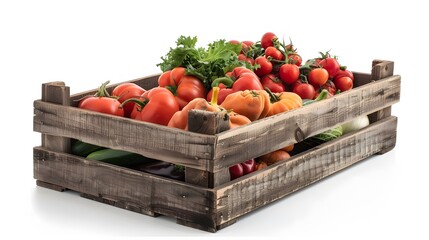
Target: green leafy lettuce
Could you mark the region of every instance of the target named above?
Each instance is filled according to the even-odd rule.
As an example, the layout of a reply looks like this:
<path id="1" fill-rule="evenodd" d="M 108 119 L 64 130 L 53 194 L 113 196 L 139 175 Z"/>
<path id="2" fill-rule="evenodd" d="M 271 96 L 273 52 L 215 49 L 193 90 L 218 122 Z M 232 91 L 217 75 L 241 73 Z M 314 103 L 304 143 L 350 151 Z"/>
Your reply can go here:
<path id="1" fill-rule="evenodd" d="M 207 48 L 200 47 L 196 47 L 197 37 L 190 37 L 180 36 L 176 42 L 176 48 L 170 48 L 170 51 L 165 56 L 161 57 L 162 62 L 156 65 L 164 72 L 170 70 L 176 67 L 186 67 L 186 74 L 194 76 L 201 80 L 206 88 L 210 89 L 213 80 L 220 77 L 224 77 L 226 72 L 230 71 L 237 66 L 244 66 L 245 63 L 238 61 L 237 55 L 241 52 L 241 44 L 232 44 L 224 40 L 218 40 L 208 44 Z"/>

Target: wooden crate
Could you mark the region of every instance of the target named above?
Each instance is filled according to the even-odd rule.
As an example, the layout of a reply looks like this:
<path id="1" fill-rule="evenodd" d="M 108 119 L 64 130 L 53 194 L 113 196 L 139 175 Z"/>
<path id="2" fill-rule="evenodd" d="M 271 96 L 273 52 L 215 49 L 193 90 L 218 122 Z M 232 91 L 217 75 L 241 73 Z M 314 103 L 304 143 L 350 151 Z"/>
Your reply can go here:
<path id="1" fill-rule="evenodd" d="M 241 216 L 274 201 L 343 169 L 372 155 L 384 153 L 394 148 L 396 140 L 397 117 L 391 116 L 391 105 L 398 102 L 400 97 L 400 76 L 393 74 L 393 62 L 374 60 L 371 74 L 355 73 L 355 88 L 325 100 L 289 112 L 266 118 L 238 128 L 225 131 L 225 117 L 218 114 L 196 111 L 190 112 L 190 132 L 76 108 L 76 100 L 96 90 L 70 96 L 69 88 L 62 82 L 47 83 L 42 85 L 42 99 L 34 101 L 34 131 L 42 133 L 42 145 L 34 148 L 34 177 L 37 181 L 37 185 L 61 191 L 68 189 L 79 192 L 81 196 L 151 216 L 165 215 L 177 218 L 177 223 L 207 231 L 214 232 L 233 223 Z M 228 167 L 250 158 L 254 158 L 322 132 L 361 115 L 369 115 L 371 124 L 360 131 L 348 134 L 261 170 L 230 181 Z M 90 160 L 70 154 L 70 138 L 106 147 L 134 152 L 149 157 L 185 166 L 186 181 L 182 182 L 106 163 Z M 148 89 L 156 85 L 157 75 L 131 81 Z"/>

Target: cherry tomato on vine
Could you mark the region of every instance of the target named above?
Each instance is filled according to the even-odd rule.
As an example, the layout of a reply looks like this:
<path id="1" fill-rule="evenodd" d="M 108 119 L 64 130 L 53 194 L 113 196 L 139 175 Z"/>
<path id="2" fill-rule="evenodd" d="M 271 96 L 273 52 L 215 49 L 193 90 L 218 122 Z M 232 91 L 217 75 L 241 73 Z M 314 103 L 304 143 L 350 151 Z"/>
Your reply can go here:
<path id="1" fill-rule="evenodd" d="M 298 66 L 294 64 L 290 64 L 288 63 L 282 65 L 279 70 L 279 76 L 282 81 L 287 84 L 291 84 L 295 83 L 298 79 L 300 74 L 300 71 Z"/>
<path id="2" fill-rule="evenodd" d="M 346 69 L 346 67 L 340 67 L 340 68 L 335 75 L 334 78 L 335 79 L 346 76 L 349 77 L 353 80 L 354 80 L 354 76 L 352 72 Z"/>
<path id="3" fill-rule="evenodd" d="M 265 49 L 265 55 L 266 57 L 270 57 L 276 60 L 280 60 L 279 61 L 283 59 L 284 57 L 281 51 L 276 48 L 272 46 L 270 46 Z"/>
<path id="4" fill-rule="evenodd" d="M 311 84 L 305 83 L 298 83 L 294 85 L 293 92 L 297 94 L 303 99 L 314 99 L 316 92 L 314 88 Z"/>
<path id="5" fill-rule="evenodd" d="M 260 77 L 265 75 L 271 73 L 273 66 L 271 62 L 264 56 L 260 56 L 255 59 L 255 64 L 259 64 L 260 66 L 259 68 L 255 69 L 255 73 Z"/>
<path id="6" fill-rule="evenodd" d="M 302 64 L 302 58 L 299 54 L 293 53 L 294 54 L 289 54 L 288 57 L 289 60 L 293 62 L 291 63 L 293 63 L 298 66 L 301 66 Z"/>
<path id="7" fill-rule="evenodd" d="M 246 44 L 249 48 L 250 47 L 254 45 L 254 42 L 252 41 L 243 41 L 242 43 Z"/>
<path id="8" fill-rule="evenodd" d="M 261 39 L 261 44 L 262 48 L 266 49 L 267 48 L 270 46 L 274 46 L 273 41 L 276 41 L 278 39 L 276 35 L 275 34 L 271 32 L 268 32 L 264 34 Z"/>
<path id="9" fill-rule="evenodd" d="M 311 70 L 308 75 L 308 79 L 309 83 L 316 87 L 319 87 L 323 85 L 328 81 L 329 75 L 328 71 L 326 69 L 322 68 L 315 68 Z"/>
<path id="10" fill-rule="evenodd" d="M 320 60 L 319 65 L 326 69 L 327 70 L 329 74 L 329 78 L 333 78 L 340 68 L 340 66 L 337 60 L 338 59 L 336 59 L 332 57 L 327 57 L 327 58 Z"/>
<path id="11" fill-rule="evenodd" d="M 321 86 L 320 87 L 321 90 L 324 89 L 328 90 L 329 93 L 333 95 L 335 95 L 337 91 L 337 89 L 335 85 L 332 80 L 328 80 L 326 83 Z"/>
<path id="12" fill-rule="evenodd" d="M 342 92 L 349 90 L 353 88 L 353 80 L 349 77 L 345 76 L 343 77 L 342 77 L 334 79 L 334 83 L 337 88 L 338 89 Z"/>
<path id="13" fill-rule="evenodd" d="M 245 54 L 241 53 L 238 56 L 238 60 L 241 61 L 249 63 L 250 65 L 254 65 L 255 61 L 253 58 L 248 57 L 247 58 Z"/>

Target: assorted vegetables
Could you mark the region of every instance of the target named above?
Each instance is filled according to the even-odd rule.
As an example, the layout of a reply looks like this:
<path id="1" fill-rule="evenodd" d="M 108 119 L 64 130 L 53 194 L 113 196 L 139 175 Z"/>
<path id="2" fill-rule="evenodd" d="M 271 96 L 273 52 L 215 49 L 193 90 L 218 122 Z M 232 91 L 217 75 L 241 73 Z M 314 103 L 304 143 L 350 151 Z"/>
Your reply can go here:
<path id="1" fill-rule="evenodd" d="M 230 128 L 236 128 L 264 118 L 279 114 L 320 101 L 353 88 L 354 77 L 352 72 L 339 63 L 338 59 L 329 52 L 320 52 L 320 56 L 304 61 L 291 41 L 287 44 L 273 33 L 267 32 L 258 41 L 218 40 L 211 43 L 206 47 L 197 47 L 197 37 L 178 37 L 175 48 L 170 48 L 167 54 L 161 58 L 161 63 L 157 64 L 162 72 L 158 79 L 158 86 L 147 90 L 133 83 L 124 83 L 117 86 L 109 93 L 106 87 L 109 82 L 102 83 L 95 95 L 86 97 L 79 101 L 78 107 L 93 111 L 137 120 L 184 130 L 188 130 L 188 112 L 193 109 L 215 112 L 226 112 L 229 116 Z M 350 122 L 309 138 L 303 141 L 229 167 L 230 178 L 234 179 L 284 160 L 288 159 L 293 155 L 309 148 L 337 138 L 344 134 L 366 126 L 370 123 L 365 115 Z M 112 149 L 107 149 L 79 141 L 75 141 L 72 147 L 73 154 L 92 159 L 116 164 L 178 180 L 184 180 L 183 167 L 172 164 L 145 158 L 140 155 Z"/>

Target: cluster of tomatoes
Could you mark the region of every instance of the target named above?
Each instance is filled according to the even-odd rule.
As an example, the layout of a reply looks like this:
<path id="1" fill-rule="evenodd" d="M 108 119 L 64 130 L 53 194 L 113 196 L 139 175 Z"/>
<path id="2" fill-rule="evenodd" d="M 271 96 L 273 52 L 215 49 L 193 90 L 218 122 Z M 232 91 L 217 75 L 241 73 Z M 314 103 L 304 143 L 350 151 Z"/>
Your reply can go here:
<path id="1" fill-rule="evenodd" d="M 340 65 L 336 57 L 330 55 L 329 52 L 325 53 L 321 53 L 320 57 L 308 60 L 303 64 L 302 58 L 298 53 L 296 47 L 291 43 L 287 44 L 280 42 L 277 36 L 271 32 L 267 32 L 262 37 L 260 42 L 256 43 L 249 41 L 240 42 L 236 40 L 229 41 L 234 44 L 242 44 L 242 50 L 238 56 L 238 59 L 247 63 L 254 67 L 254 72 L 258 75 L 263 86 L 273 92 L 281 92 L 288 91 L 296 93 L 303 99 L 313 99 L 317 97 L 321 90 L 327 89 L 330 95 L 349 90 L 353 87 L 354 76 L 352 72 L 346 69 L 346 67 Z"/>

